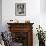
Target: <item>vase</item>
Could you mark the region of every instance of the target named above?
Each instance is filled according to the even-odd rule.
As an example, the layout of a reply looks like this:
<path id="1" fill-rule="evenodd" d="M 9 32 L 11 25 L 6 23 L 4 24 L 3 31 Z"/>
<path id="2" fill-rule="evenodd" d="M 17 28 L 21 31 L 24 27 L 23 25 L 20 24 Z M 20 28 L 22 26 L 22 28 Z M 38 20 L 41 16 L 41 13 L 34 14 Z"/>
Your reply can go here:
<path id="1" fill-rule="evenodd" d="M 41 40 L 39 40 L 39 46 L 45 46 L 45 41 Z"/>

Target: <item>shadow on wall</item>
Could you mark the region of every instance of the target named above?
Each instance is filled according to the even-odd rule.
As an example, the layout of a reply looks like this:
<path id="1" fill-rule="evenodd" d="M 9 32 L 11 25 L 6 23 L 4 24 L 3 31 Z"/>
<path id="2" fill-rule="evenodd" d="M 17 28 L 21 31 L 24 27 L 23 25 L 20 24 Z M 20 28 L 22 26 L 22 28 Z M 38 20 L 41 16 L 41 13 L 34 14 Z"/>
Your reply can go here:
<path id="1" fill-rule="evenodd" d="M 2 0 L 0 0 L 0 31 L 2 31 Z"/>
<path id="2" fill-rule="evenodd" d="M 40 0 L 40 11 L 42 14 L 46 14 L 46 0 Z"/>

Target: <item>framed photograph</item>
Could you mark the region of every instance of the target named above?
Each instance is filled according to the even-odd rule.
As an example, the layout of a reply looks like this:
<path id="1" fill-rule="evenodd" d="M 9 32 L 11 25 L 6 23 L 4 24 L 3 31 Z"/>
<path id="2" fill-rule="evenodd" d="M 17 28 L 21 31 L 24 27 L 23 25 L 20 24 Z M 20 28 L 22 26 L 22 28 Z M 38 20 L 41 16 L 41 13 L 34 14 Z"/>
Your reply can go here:
<path id="1" fill-rule="evenodd" d="M 26 3 L 16 3 L 15 6 L 15 15 L 18 16 L 25 16 L 26 14 Z"/>

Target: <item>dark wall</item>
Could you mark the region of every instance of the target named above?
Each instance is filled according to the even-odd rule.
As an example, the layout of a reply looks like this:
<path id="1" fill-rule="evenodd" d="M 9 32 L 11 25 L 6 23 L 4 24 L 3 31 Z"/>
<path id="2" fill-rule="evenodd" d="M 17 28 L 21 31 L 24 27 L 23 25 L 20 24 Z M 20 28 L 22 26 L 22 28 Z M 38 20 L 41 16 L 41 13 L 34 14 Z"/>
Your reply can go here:
<path id="1" fill-rule="evenodd" d="M 3 31 L 1 30 L 2 26 L 2 0 L 0 0 L 0 31 Z"/>

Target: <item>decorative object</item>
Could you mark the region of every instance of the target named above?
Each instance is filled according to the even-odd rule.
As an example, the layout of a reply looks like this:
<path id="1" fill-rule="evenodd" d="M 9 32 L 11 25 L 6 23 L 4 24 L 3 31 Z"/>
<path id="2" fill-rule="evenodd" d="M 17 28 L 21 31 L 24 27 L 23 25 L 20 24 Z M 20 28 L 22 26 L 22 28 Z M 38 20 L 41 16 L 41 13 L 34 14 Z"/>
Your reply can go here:
<path id="1" fill-rule="evenodd" d="M 30 23 L 30 20 L 25 20 L 25 23 Z"/>
<path id="2" fill-rule="evenodd" d="M 45 39 L 46 42 L 46 31 L 44 31 Z"/>
<path id="3" fill-rule="evenodd" d="M 12 20 L 11 20 L 9 21 L 14 21 Z"/>
<path id="4" fill-rule="evenodd" d="M 4 42 L 4 45 L 6 46 L 10 46 L 10 42 L 12 42 L 12 39 L 11 32 L 7 31 L 4 32 L 3 31 L 1 35 Z"/>
<path id="5" fill-rule="evenodd" d="M 16 3 L 15 6 L 15 15 L 18 16 L 25 16 L 26 14 L 26 3 Z"/>
<path id="6" fill-rule="evenodd" d="M 45 37 L 42 27 L 41 28 L 39 24 L 39 28 L 35 28 L 37 29 L 37 34 L 35 35 L 38 35 L 39 45 L 40 46 L 45 46 Z"/>
<path id="7" fill-rule="evenodd" d="M 1 35 L 2 33 L 0 31 L 0 46 L 5 46 L 4 43 L 4 42 Z"/>
<path id="8" fill-rule="evenodd" d="M 16 19 L 11 19 L 11 20 L 7 22 L 11 23 L 18 23 L 20 22 Z"/>

